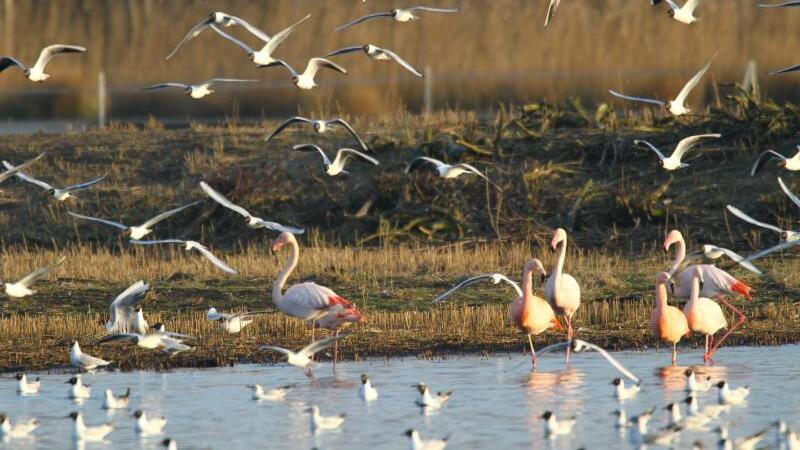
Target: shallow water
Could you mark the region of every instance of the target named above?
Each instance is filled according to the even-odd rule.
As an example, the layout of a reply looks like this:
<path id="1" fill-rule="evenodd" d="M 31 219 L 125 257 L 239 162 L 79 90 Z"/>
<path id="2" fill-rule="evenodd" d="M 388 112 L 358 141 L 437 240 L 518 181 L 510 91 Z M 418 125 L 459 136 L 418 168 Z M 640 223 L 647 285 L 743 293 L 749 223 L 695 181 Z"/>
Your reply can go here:
<path id="1" fill-rule="evenodd" d="M 329 364 L 320 364 L 315 368 L 316 379 L 308 380 L 297 367 L 243 365 L 232 368 L 175 371 L 167 373 L 144 372 L 84 374 L 84 381 L 92 385 L 92 398 L 80 405 L 66 399 L 68 374 L 42 375 L 42 393 L 37 396 L 23 397 L 16 394 L 16 380 L 8 379 L 0 382 L 0 408 L 13 418 L 36 417 L 43 423 L 33 439 L 0 444 L 0 448 L 71 448 L 71 421 L 63 417 L 73 410 L 81 410 L 88 425 L 110 420 L 118 426 L 108 437 L 109 443 L 87 443 L 84 448 L 158 448 L 159 438 L 140 440 L 134 435 L 132 412 L 141 406 L 146 412 L 167 416 L 166 435 L 176 439 L 180 449 L 237 449 L 241 448 L 338 449 L 406 448 L 405 429 L 417 428 L 425 438 L 450 436 L 450 448 L 545 449 L 604 448 L 631 448 L 613 426 L 612 412 L 620 406 L 613 398 L 611 380 L 620 375 L 596 353 L 575 354 L 570 369 L 565 369 L 563 354 L 541 355 L 536 372 L 530 372 L 529 358 L 521 354 L 457 357 L 441 360 L 391 359 L 339 364 L 337 378 L 332 378 Z M 698 366 L 697 370 L 729 381 L 733 387 L 749 384 L 753 388 L 746 407 L 734 407 L 727 417 L 734 438 L 755 432 L 779 418 L 800 426 L 800 346 L 723 348 L 717 355 L 715 367 Z M 643 392 L 623 405 L 628 415 L 685 398 L 683 366 L 674 369 L 668 366 L 670 356 L 666 351 L 618 352 L 613 355 L 642 380 Z M 410 384 L 424 380 L 434 390 L 455 390 L 451 400 L 438 414 L 424 416 L 414 404 L 415 391 Z M 544 438 L 543 423 L 537 418 L 547 409 L 559 414 L 580 416 L 573 435 L 550 440 Z M 305 407 L 318 403 L 324 415 L 346 412 L 348 417 L 342 430 L 311 435 Z M 258 383 L 266 387 L 299 383 L 283 403 L 253 401 L 245 384 Z M 109 414 L 101 408 L 103 390 L 108 387 L 121 394 L 128 385 L 132 390 L 131 410 Z M 357 397 L 360 373 L 369 373 L 381 397 L 367 406 Z M 685 433 L 675 446 L 685 448 L 698 438 L 704 440 L 707 448 L 717 448 L 713 434 Z M 679 353 L 679 363 L 702 363 L 702 352 L 686 351 Z M 659 409 L 650 427 L 666 425 L 665 411 Z M 716 389 L 700 396 L 700 403 L 716 402 Z M 772 442 L 774 433 L 769 431 L 766 442 Z"/>

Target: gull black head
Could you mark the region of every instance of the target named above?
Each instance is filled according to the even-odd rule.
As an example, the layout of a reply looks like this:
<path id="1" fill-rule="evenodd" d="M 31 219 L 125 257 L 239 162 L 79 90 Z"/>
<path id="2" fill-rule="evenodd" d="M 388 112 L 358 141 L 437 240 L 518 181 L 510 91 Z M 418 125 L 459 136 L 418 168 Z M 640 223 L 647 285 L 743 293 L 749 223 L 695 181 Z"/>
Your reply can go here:
<path id="1" fill-rule="evenodd" d="M 79 413 L 77 412 L 72 412 L 66 417 L 73 419 L 73 420 L 77 420 L 79 416 Z"/>
<path id="2" fill-rule="evenodd" d="M 47 190 L 50 195 L 55 195 L 56 190 L 54 189 L 56 188 L 51 188 Z"/>
<path id="3" fill-rule="evenodd" d="M 671 7 L 668 11 L 668 16 L 671 18 L 673 18 L 675 14 L 675 12 Z"/>
<path id="4" fill-rule="evenodd" d="M 672 411 L 677 405 L 675 403 L 671 403 L 666 406 L 665 407 L 664 409 L 668 411 Z"/>
<path id="5" fill-rule="evenodd" d="M 248 54 L 248 58 L 250 61 L 254 61 L 255 57 L 255 54 L 254 53 L 250 53 Z"/>
<path id="6" fill-rule="evenodd" d="M 414 429 L 409 429 L 404 432 L 405 437 L 406 436 L 411 437 L 415 431 Z"/>
<path id="7" fill-rule="evenodd" d="M 7 415 L 4 413 L 0 413 L 0 423 L 5 423 L 8 419 Z"/>
<path id="8" fill-rule="evenodd" d="M 611 384 L 617 386 L 619 386 L 622 382 L 621 378 L 615 378 L 612 382 Z"/>
<path id="9" fill-rule="evenodd" d="M 174 439 L 168 438 L 165 439 L 161 441 L 161 445 L 164 447 L 168 447 L 172 444 L 173 440 Z"/>
<path id="10" fill-rule="evenodd" d="M 540 416 L 541 419 L 548 420 L 553 416 L 553 414 L 550 410 L 546 411 Z"/>
<path id="11" fill-rule="evenodd" d="M 153 324 L 153 329 L 157 330 L 158 331 L 163 331 L 164 327 L 164 324 L 160 322 Z"/>
<path id="12" fill-rule="evenodd" d="M 689 377 L 694 373 L 692 369 L 691 368 L 687 368 L 684 373 L 685 376 L 688 377 Z"/>
<path id="13" fill-rule="evenodd" d="M 420 394 L 424 394 L 427 390 L 428 389 L 426 385 L 423 383 L 419 383 L 419 384 L 412 386 L 415 387 L 417 389 Z"/>
<path id="14" fill-rule="evenodd" d="M 299 80 L 299 76 L 294 76 L 292 77 L 292 81 L 294 84 L 298 84 Z"/>
<path id="15" fill-rule="evenodd" d="M 363 51 L 365 52 L 369 52 L 370 46 L 370 44 L 364 44 L 362 47 Z"/>
<path id="16" fill-rule="evenodd" d="M 209 16 L 206 22 L 208 24 L 210 24 L 216 22 L 216 17 L 217 13 L 215 12 L 209 13 Z"/>
<path id="17" fill-rule="evenodd" d="M 184 88 L 185 94 L 186 95 L 188 96 L 191 95 L 192 91 L 192 87 L 190 86 L 188 86 Z"/>
<path id="18" fill-rule="evenodd" d="M 716 385 L 717 388 L 722 389 L 726 384 L 726 382 L 724 381 L 719 381 Z"/>
<path id="19" fill-rule="evenodd" d="M 15 377 L 17 380 L 21 380 L 24 376 L 25 375 L 21 373 L 17 373 L 15 376 Z"/>
<path id="20" fill-rule="evenodd" d="M 693 402 L 694 398 L 693 396 L 688 396 L 684 401 L 685 404 L 691 404 Z"/>
<path id="21" fill-rule="evenodd" d="M 367 374 L 362 374 L 361 377 L 362 384 L 366 384 L 369 380 L 369 378 Z"/>
<path id="22" fill-rule="evenodd" d="M 143 413 L 144 412 L 140 409 L 134 412 L 133 417 L 134 417 L 138 419 L 142 417 Z"/>
<path id="23" fill-rule="evenodd" d="M 79 381 L 78 377 L 73 377 L 66 381 L 65 384 L 69 384 L 76 385 L 78 384 L 80 380 Z"/>
<path id="24" fill-rule="evenodd" d="M 322 126 L 321 122 L 317 121 L 314 121 L 312 125 L 314 130 L 319 133 L 322 127 Z"/>
<path id="25" fill-rule="evenodd" d="M 29 77 L 31 73 L 30 69 L 24 69 L 23 72 L 24 76 Z"/>

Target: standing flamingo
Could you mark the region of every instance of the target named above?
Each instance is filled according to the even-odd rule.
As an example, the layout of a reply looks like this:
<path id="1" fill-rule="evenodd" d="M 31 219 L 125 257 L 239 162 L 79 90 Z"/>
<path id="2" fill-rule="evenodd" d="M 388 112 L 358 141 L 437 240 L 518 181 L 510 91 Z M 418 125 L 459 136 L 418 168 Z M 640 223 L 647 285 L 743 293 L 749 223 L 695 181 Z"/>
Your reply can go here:
<path id="1" fill-rule="evenodd" d="M 573 335 L 572 317 L 580 305 L 580 288 L 575 278 L 570 275 L 563 272 L 563 267 L 566 254 L 567 238 L 567 234 L 564 229 L 558 228 L 554 234 L 551 243 L 553 250 L 558 250 L 558 254 L 553 272 L 547 280 L 545 287 L 545 296 L 555 311 L 559 314 L 563 315 L 567 324 L 567 340 L 572 343 Z M 570 346 L 568 346 L 566 353 L 566 361 L 569 362 L 570 352 Z M 559 250 L 559 243 L 562 244 Z"/>
<path id="2" fill-rule="evenodd" d="M 552 327 L 563 329 L 558 321 L 552 308 L 548 302 L 532 293 L 532 275 L 534 271 L 543 278 L 547 275 L 541 261 L 533 257 L 525 264 L 522 274 L 522 288 L 523 294 L 510 304 L 508 311 L 510 320 L 523 332 L 527 334 L 531 352 L 532 366 L 536 367 L 536 355 L 531 336 L 540 334 Z"/>
<path id="3" fill-rule="evenodd" d="M 338 331 L 347 323 L 359 322 L 363 320 L 363 316 L 353 304 L 330 289 L 312 282 L 306 282 L 293 285 L 282 294 L 283 286 L 299 261 L 299 246 L 293 234 L 283 231 L 272 243 L 272 251 L 276 252 L 285 245 L 289 244 L 292 252 L 288 261 L 274 283 L 272 291 L 272 297 L 277 308 L 287 315 L 311 321 L 312 335 L 312 343 L 314 339 L 314 333 L 318 320 L 324 328 L 331 329 L 338 335 Z M 334 350 L 334 371 L 338 349 L 338 340 Z"/>
<path id="4" fill-rule="evenodd" d="M 691 292 L 689 301 L 684 307 L 684 313 L 688 321 L 689 327 L 692 331 L 705 335 L 705 346 L 704 361 L 708 361 L 719 346 L 729 334 L 728 332 L 715 346 L 713 343 L 713 335 L 721 329 L 727 327 L 727 322 L 721 308 L 717 303 L 710 299 L 700 296 L 701 288 L 703 282 L 703 270 L 698 266 L 691 269 Z"/>
<path id="5" fill-rule="evenodd" d="M 656 303 L 651 315 L 650 321 L 653 334 L 665 343 L 672 344 L 672 365 L 675 366 L 677 359 L 677 352 L 676 347 L 682 336 L 688 336 L 690 331 L 686 316 L 681 310 L 673 306 L 667 305 L 667 297 L 666 284 L 670 278 L 669 274 L 665 272 L 657 273 L 656 279 L 655 292 Z"/>

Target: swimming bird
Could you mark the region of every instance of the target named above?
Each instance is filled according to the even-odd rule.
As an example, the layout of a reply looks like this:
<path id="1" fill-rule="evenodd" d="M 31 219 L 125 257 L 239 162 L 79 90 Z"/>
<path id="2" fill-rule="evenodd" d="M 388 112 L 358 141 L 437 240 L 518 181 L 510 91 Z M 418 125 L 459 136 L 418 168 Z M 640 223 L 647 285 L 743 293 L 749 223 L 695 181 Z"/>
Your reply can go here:
<path id="1" fill-rule="evenodd" d="M 296 28 L 312 16 L 309 14 L 302 19 L 290 26 L 282 30 L 270 38 L 259 50 L 255 50 L 242 41 L 221 30 L 218 26 L 212 24 L 211 28 L 222 37 L 228 40 L 244 50 L 250 60 L 259 67 L 268 67 L 276 65 L 282 61 L 271 57 L 274 52 L 285 40 L 289 38 Z"/>
<path id="2" fill-rule="evenodd" d="M 418 431 L 414 429 L 409 429 L 404 433 L 409 439 L 409 450 L 444 450 L 447 446 L 448 438 L 438 439 L 422 439 Z"/>
<path id="3" fill-rule="evenodd" d="M 166 88 L 178 88 L 184 90 L 187 95 L 194 99 L 201 99 L 217 91 L 211 89 L 211 85 L 218 83 L 240 83 L 257 82 L 260 80 L 249 79 L 212 78 L 196 84 L 190 84 L 171 82 L 162 83 L 145 87 L 143 90 L 154 90 Z"/>
<path id="4" fill-rule="evenodd" d="M 701 0 L 686 0 L 683 6 L 679 6 L 672 0 L 665 0 L 669 7 L 668 15 L 676 21 L 686 24 L 690 24 L 699 20 L 694 16 L 694 12 Z"/>
<path id="5" fill-rule="evenodd" d="M 11 164 L 6 161 L 3 161 L 3 165 L 8 169 L 0 173 L 0 183 L 1 183 L 17 174 L 20 171 L 25 169 L 43 157 L 46 153 L 41 153 L 41 154 L 16 166 L 12 166 Z M 7 168 L 10 166 L 11 168 Z"/>
<path id="6" fill-rule="evenodd" d="M 651 407 L 638 415 L 631 417 L 628 421 L 629 424 L 633 425 L 634 431 L 638 432 L 642 436 L 647 434 L 647 430 L 648 424 L 652 417 L 655 411 L 655 407 Z"/>
<path id="7" fill-rule="evenodd" d="M 736 207 L 731 205 L 727 205 L 726 209 L 737 217 L 749 223 L 768 230 L 778 233 L 782 242 L 788 242 L 800 240 L 800 232 L 794 232 L 796 231 L 782 229 L 776 226 L 759 221 L 748 215 Z"/>
<path id="8" fill-rule="evenodd" d="M 395 62 L 408 71 L 418 77 L 423 77 L 424 75 L 417 69 L 403 59 L 393 51 L 370 44 L 366 44 L 359 46 L 352 46 L 339 49 L 331 52 L 324 56 L 326 58 L 349 53 L 362 51 L 362 52 L 373 60 L 385 62 Z"/>
<path id="9" fill-rule="evenodd" d="M 175 439 L 169 438 L 165 439 L 161 441 L 161 446 L 165 448 L 167 450 L 178 450 L 177 443 Z"/>
<path id="10" fill-rule="evenodd" d="M 674 116 L 681 116 L 690 113 L 690 109 L 686 108 L 684 104 L 691 91 L 695 88 L 707 71 L 716 56 L 716 53 L 709 62 L 686 83 L 675 99 L 666 102 L 660 100 L 638 97 L 624 95 L 612 90 L 608 90 L 612 95 L 626 100 L 645 103 L 654 104 L 665 108 Z"/>
<path id="11" fill-rule="evenodd" d="M 215 308 L 211 307 L 207 312 L 207 320 L 211 321 L 215 321 L 219 323 L 220 328 L 228 333 L 235 334 L 241 332 L 244 328 L 252 323 L 255 315 L 268 313 L 265 311 L 261 311 L 233 314 L 219 313 Z"/>
<path id="12" fill-rule="evenodd" d="M 75 375 L 67 381 L 64 383 L 72 385 L 68 394 L 68 398 L 76 400 L 87 399 L 91 397 L 91 390 L 90 385 L 82 382 L 80 375 Z"/>
<path id="13" fill-rule="evenodd" d="M 339 32 L 352 26 L 371 19 L 378 18 L 389 18 L 401 23 L 414 21 L 420 18 L 414 13 L 418 12 L 454 13 L 460 12 L 459 8 L 437 8 L 422 6 L 415 6 L 408 8 L 396 8 L 386 12 L 372 13 L 354 20 L 336 28 L 335 31 Z"/>
<path id="14" fill-rule="evenodd" d="M 163 434 L 163 430 L 167 423 L 167 419 L 163 416 L 159 417 L 148 417 L 145 412 L 140 409 L 134 412 L 133 418 L 136 418 L 136 423 L 134 427 L 136 433 L 141 436 L 150 436 Z"/>
<path id="15" fill-rule="evenodd" d="M 110 317 L 105 326 L 107 332 L 119 332 L 126 333 L 131 331 L 135 331 L 140 334 L 144 334 L 148 331 L 146 322 L 142 323 L 144 317 L 136 324 L 137 318 L 141 313 L 140 304 L 144 298 L 150 285 L 140 280 L 131 285 L 125 290 L 114 298 L 109 307 L 110 313 Z"/>
<path id="16" fill-rule="evenodd" d="M 215 266 L 224 272 L 231 274 L 237 274 L 238 272 L 213 254 L 208 248 L 196 241 L 175 239 L 165 239 L 161 240 L 152 240 L 148 241 L 142 240 L 130 240 L 129 242 L 133 244 L 142 245 L 176 244 L 182 245 L 186 251 L 196 250 L 204 256 Z"/>
<path id="17" fill-rule="evenodd" d="M 18 380 L 17 391 L 19 394 L 24 395 L 38 394 L 41 386 L 41 382 L 39 377 L 36 377 L 34 381 L 28 381 L 26 374 L 22 373 L 17 373 L 14 377 Z"/>
<path id="18" fill-rule="evenodd" d="M 728 325 L 724 314 L 719 304 L 711 299 L 700 296 L 700 286 L 703 282 L 703 270 L 696 265 L 693 269 L 691 291 L 690 298 L 684 307 L 683 311 L 687 319 L 691 331 L 699 333 L 705 336 L 705 346 L 704 361 L 708 361 L 725 339 L 720 339 L 715 345 L 714 340 L 714 334 Z"/>
<path id="19" fill-rule="evenodd" d="M 361 374 L 361 385 L 359 388 L 359 397 L 364 401 L 368 402 L 372 401 L 377 400 L 378 396 L 378 392 L 376 388 L 372 386 L 371 381 L 367 374 Z"/>
<path id="20" fill-rule="evenodd" d="M 696 146 L 699 141 L 706 138 L 720 138 L 721 134 L 704 134 L 687 137 L 681 140 L 673 151 L 670 157 L 666 157 L 661 151 L 652 144 L 645 140 L 635 140 L 634 145 L 645 145 L 658 156 L 661 167 L 668 171 L 672 171 L 690 166 L 684 162 L 683 164 L 681 160 L 688 150 Z"/>
<path id="21" fill-rule="evenodd" d="M 563 228 L 557 228 L 554 233 L 550 245 L 557 254 L 553 270 L 545 285 L 545 296 L 555 312 L 563 316 L 567 325 L 567 342 L 571 342 L 573 338 L 573 331 L 572 318 L 579 307 L 581 302 L 581 296 L 580 287 L 576 279 L 570 275 L 563 272 L 563 268 L 566 256 L 567 234 Z M 566 361 L 569 362 L 571 348 L 567 346 Z"/>
<path id="22" fill-rule="evenodd" d="M 298 73 L 292 66 L 285 62 L 279 60 L 274 64 L 284 66 L 290 73 L 293 83 L 300 89 L 309 90 L 319 86 L 315 82 L 315 77 L 320 68 L 326 68 L 346 75 L 348 70 L 324 58 L 316 57 L 310 59 L 307 64 L 306 68 L 303 73 Z"/>
<path id="23" fill-rule="evenodd" d="M 290 125 L 298 123 L 307 124 L 311 125 L 314 131 L 319 134 L 323 134 L 334 126 L 340 126 L 346 129 L 365 151 L 372 151 L 356 132 L 348 122 L 341 118 L 336 118 L 325 120 L 314 120 L 299 116 L 295 116 L 285 121 L 280 125 L 265 138 L 265 143 L 269 142 L 278 134 L 283 130 Z"/>
<path id="24" fill-rule="evenodd" d="M 740 405 L 744 403 L 750 392 L 750 386 L 739 387 L 735 389 L 731 389 L 726 381 L 721 381 L 717 383 L 718 391 L 718 400 L 720 405 Z"/>
<path id="25" fill-rule="evenodd" d="M 194 25 L 176 47 L 165 59 L 170 60 L 184 44 L 200 35 L 201 32 L 213 25 L 217 28 L 217 26 L 229 27 L 237 25 L 243 27 L 265 43 L 269 42 L 270 36 L 243 19 L 223 12 L 218 11 L 210 13 L 207 18 Z"/>
<path id="26" fill-rule="evenodd" d="M 87 189 L 104 180 L 109 175 L 107 173 L 96 179 L 73 185 L 67 186 L 63 188 L 56 188 L 45 182 L 37 179 L 18 170 L 15 175 L 18 178 L 29 183 L 36 185 L 48 191 L 51 196 L 58 201 L 64 201 L 70 198 L 75 198 L 72 193 Z M 15 167 L 11 165 L 6 161 L 3 161 L 3 165 L 8 169 L 15 169 Z"/>
<path id="27" fill-rule="evenodd" d="M 338 340 L 347 336 L 345 335 L 323 339 L 311 342 L 311 343 L 297 352 L 292 351 L 282 347 L 272 346 L 266 345 L 259 347 L 262 350 L 271 350 L 286 355 L 288 364 L 298 367 L 308 369 L 313 362 L 311 358 L 318 352 L 330 347 Z"/>
<path id="28" fill-rule="evenodd" d="M 107 423 L 94 426 L 89 426 L 85 425 L 83 418 L 80 412 L 73 412 L 66 417 L 72 418 L 74 423 L 72 435 L 74 441 L 102 441 L 107 435 L 113 431 L 114 427 L 111 423 Z"/>
<path id="29" fill-rule="evenodd" d="M 252 399 L 260 401 L 264 400 L 269 401 L 283 401 L 285 398 L 288 392 L 296 386 L 295 384 L 286 385 L 281 387 L 275 388 L 265 391 L 261 385 L 258 384 L 255 384 L 246 386 L 252 390 Z"/>
<path id="30" fill-rule="evenodd" d="M 337 152 L 334 160 L 332 162 L 323 150 L 317 145 L 307 143 L 293 146 L 293 150 L 316 150 L 322 156 L 325 173 L 331 176 L 335 176 L 341 173 L 348 174 L 344 169 L 345 165 L 351 158 L 356 157 L 375 166 L 380 165 L 378 160 L 356 150 L 348 148 L 340 148 Z"/>
<path id="31" fill-rule="evenodd" d="M 540 418 L 545 420 L 545 433 L 548 437 L 552 437 L 560 435 L 566 435 L 571 433 L 573 428 L 576 423 L 576 417 L 574 416 L 558 420 L 555 414 L 550 411 L 545 411 Z"/>
<path id="32" fill-rule="evenodd" d="M 474 174 L 490 182 L 487 176 L 485 175 L 472 165 L 465 163 L 447 164 L 437 159 L 424 156 L 421 156 L 414 159 L 406 166 L 405 173 L 409 173 L 424 164 L 429 163 L 434 165 L 439 177 L 446 179 L 451 179 L 456 178 L 464 174 Z"/>
<path id="33" fill-rule="evenodd" d="M 36 62 L 33 66 L 29 67 L 15 58 L 7 56 L 0 57 L 0 72 L 10 67 L 14 67 L 22 71 L 25 77 L 34 82 L 42 82 L 50 78 L 50 75 L 44 72 L 46 66 L 56 55 L 72 53 L 83 53 L 88 50 L 84 47 L 75 45 L 55 44 L 46 47 L 42 49 Z"/>
<path id="34" fill-rule="evenodd" d="M 452 294 L 465 287 L 478 282 L 489 281 L 495 285 L 499 284 L 503 282 L 512 287 L 520 298 L 523 296 L 523 291 L 517 283 L 501 273 L 491 273 L 468 278 L 446 292 L 436 297 L 431 303 L 439 303 L 443 301 Z"/>
<path id="35" fill-rule="evenodd" d="M 681 338 L 690 334 L 687 318 L 681 310 L 668 304 L 666 285 L 670 278 L 669 274 L 665 272 L 661 272 L 656 276 L 655 295 L 656 302 L 650 318 L 650 324 L 653 334 L 663 342 L 668 344 L 672 344 L 672 364 L 675 365 L 677 361 L 677 344 Z"/>
<path id="36" fill-rule="evenodd" d="M 544 28 L 547 28 L 552 20 L 557 10 L 560 5 L 560 0 L 548 0 L 548 5 L 544 24 Z"/>
<path id="37" fill-rule="evenodd" d="M 103 409 L 111 410 L 116 409 L 125 409 L 128 407 L 130 398 L 130 388 L 127 388 L 125 394 L 116 397 L 111 389 L 105 389 L 105 396 L 103 405 Z"/>
<path id="38" fill-rule="evenodd" d="M 449 400 L 453 393 L 453 391 L 439 392 L 432 394 L 428 386 L 424 382 L 420 382 L 413 386 L 418 390 L 418 397 L 415 403 L 420 407 L 435 410 L 442 408 Z"/>
<path id="39" fill-rule="evenodd" d="M 713 420 L 718 418 L 723 412 L 727 412 L 729 410 L 728 406 L 716 404 L 706 405 L 700 410 L 697 397 L 690 395 L 683 402 L 687 404 L 688 414 L 691 416 L 706 416 Z"/>
<path id="40" fill-rule="evenodd" d="M 623 409 L 619 409 L 612 412 L 616 419 L 614 424 L 617 429 L 622 433 L 624 433 L 624 431 L 629 425 L 625 410 Z"/>
<path id="41" fill-rule="evenodd" d="M 790 171 L 796 171 L 800 170 L 800 145 L 797 146 L 797 151 L 794 156 L 788 158 L 773 150 L 767 150 L 759 154 L 750 171 L 750 175 L 753 176 L 761 170 L 767 161 L 774 159 L 779 159 L 778 166 Z"/>
<path id="42" fill-rule="evenodd" d="M 4 413 L 0 413 L 0 439 L 4 440 L 9 439 L 27 438 L 40 426 L 40 422 L 36 419 L 32 418 L 12 424 L 9 417 Z"/>
<path id="43" fill-rule="evenodd" d="M 531 353 L 532 367 L 536 366 L 536 355 L 531 336 L 540 334 L 553 327 L 565 331 L 556 318 L 552 306 L 544 299 L 533 294 L 532 289 L 532 275 L 534 271 L 543 281 L 546 276 L 546 272 L 540 260 L 531 257 L 523 268 L 522 277 L 522 288 L 518 298 L 509 305 L 508 316 L 518 329 L 527 335 Z"/>
<path id="44" fill-rule="evenodd" d="M 305 411 L 310 413 L 310 424 L 312 432 L 315 432 L 323 430 L 332 430 L 340 428 L 344 423 L 346 416 L 344 413 L 334 416 L 321 416 L 319 407 L 316 405 L 312 405 Z"/>
<path id="45" fill-rule="evenodd" d="M 18 298 L 34 295 L 37 291 L 31 289 L 31 286 L 37 281 L 45 276 L 50 272 L 54 270 L 64 262 L 66 258 L 62 256 L 51 265 L 41 268 L 35 270 L 16 282 L 10 283 L 4 283 L 4 291 L 9 297 Z"/>
<path id="46" fill-rule="evenodd" d="M 683 429 L 682 427 L 674 425 L 670 425 L 661 429 L 641 434 L 635 433 L 634 441 L 638 447 L 649 445 L 654 445 L 659 446 L 670 447 L 675 439 L 679 436 Z"/>
<path id="47" fill-rule="evenodd" d="M 77 340 L 73 344 L 71 347 L 69 358 L 71 366 L 86 370 L 92 370 L 101 366 L 108 366 L 111 362 L 91 356 L 82 352 Z"/>
<path id="48" fill-rule="evenodd" d="M 689 393 L 700 392 L 707 392 L 712 387 L 711 378 L 712 377 L 708 376 L 701 382 L 697 381 L 696 375 L 693 369 L 687 368 L 684 373 L 687 379 L 685 390 Z"/>
<path id="49" fill-rule="evenodd" d="M 278 223 L 264 220 L 258 217 L 254 216 L 242 207 L 235 204 L 228 199 L 223 195 L 209 186 L 206 182 L 202 181 L 199 184 L 202 190 L 213 200 L 224 207 L 233 211 L 245 218 L 245 223 L 249 228 L 256 229 L 265 228 L 273 231 L 284 232 L 288 231 L 294 234 L 300 234 L 304 233 L 304 229 L 289 226 L 285 226 Z"/>
<path id="50" fill-rule="evenodd" d="M 611 384 L 615 386 L 614 395 L 617 400 L 621 402 L 627 400 L 635 398 L 641 390 L 641 385 L 642 384 L 638 383 L 632 386 L 626 388 L 624 382 L 621 378 L 615 378 Z"/>
<path id="51" fill-rule="evenodd" d="M 103 343 L 122 340 L 136 345 L 139 347 L 150 350 L 159 350 L 165 353 L 172 355 L 193 349 L 179 340 L 162 333 L 157 332 L 153 332 L 144 335 L 133 333 L 114 333 L 106 335 L 99 339 L 97 343 Z"/>
<path id="52" fill-rule="evenodd" d="M 68 211 L 67 213 L 73 217 L 80 219 L 94 222 L 114 227 L 123 231 L 122 236 L 129 237 L 133 240 L 138 240 L 154 231 L 150 228 L 158 223 L 186 209 L 199 203 L 199 200 L 191 203 L 159 214 L 151 218 L 140 225 L 136 226 L 129 226 L 115 221 L 82 215 Z"/>
<path id="53" fill-rule="evenodd" d="M 726 437 L 719 441 L 719 448 L 722 450 L 755 450 L 757 446 L 764 438 L 767 430 L 763 429 L 758 432 L 746 437 L 731 439 Z"/>
<path id="54" fill-rule="evenodd" d="M 693 431 L 708 431 L 708 425 L 711 421 L 711 417 L 700 415 L 695 415 L 683 417 L 680 411 L 679 405 L 675 403 L 671 403 L 664 408 L 670 413 L 669 420 L 669 425 L 675 427 L 679 427 L 686 430 Z"/>

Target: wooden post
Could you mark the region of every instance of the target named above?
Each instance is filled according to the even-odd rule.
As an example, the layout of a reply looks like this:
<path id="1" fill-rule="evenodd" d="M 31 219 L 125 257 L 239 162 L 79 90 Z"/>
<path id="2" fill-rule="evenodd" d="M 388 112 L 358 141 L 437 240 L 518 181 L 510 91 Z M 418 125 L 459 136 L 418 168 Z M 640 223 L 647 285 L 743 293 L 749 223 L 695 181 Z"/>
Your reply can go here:
<path id="1" fill-rule="evenodd" d="M 14 29 L 15 18 L 14 9 L 14 0 L 5 0 L 3 13 L 4 19 L 3 27 L 5 31 L 4 35 L 5 49 L 6 53 L 11 55 L 15 54 Z"/>
<path id="2" fill-rule="evenodd" d="M 424 71 L 424 91 L 423 95 L 424 105 L 424 111 L 426 115 L 430 115 L 433 110 L 433 76 L 434 78 L 432 67 L 427 65 Z"/>
<path id="3" fill-rule="evenodd" d="M 104 129 L 106 123 L 106 119 L 107 95 L 106 78 L 104 72 L 99 72 L 98 75 L 97 107 L 98 121 L 98 128 Z"/>

